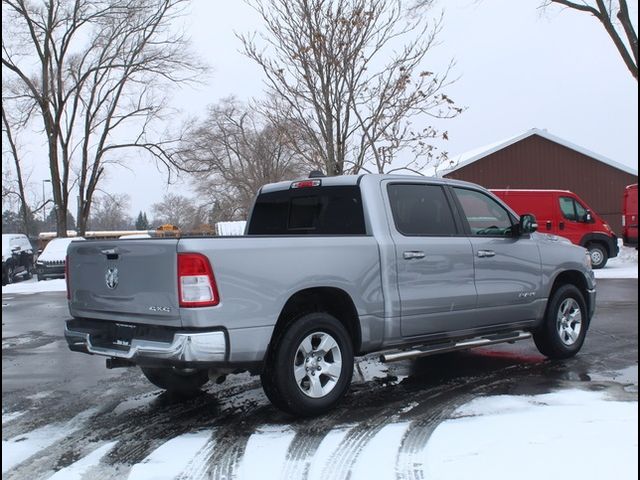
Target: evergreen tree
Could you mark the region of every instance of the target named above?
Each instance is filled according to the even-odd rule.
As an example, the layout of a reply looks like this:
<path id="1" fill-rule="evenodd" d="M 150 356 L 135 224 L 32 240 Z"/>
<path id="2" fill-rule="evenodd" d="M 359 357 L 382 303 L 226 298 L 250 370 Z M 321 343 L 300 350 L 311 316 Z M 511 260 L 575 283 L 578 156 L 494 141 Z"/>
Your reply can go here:
<path id="1" fill-rule="evenodd" d="M 135 223 L 135 228 L 138 230 L 148 230 L 149 228 L 149 223 L 145 212 L 140 211 Z"/>

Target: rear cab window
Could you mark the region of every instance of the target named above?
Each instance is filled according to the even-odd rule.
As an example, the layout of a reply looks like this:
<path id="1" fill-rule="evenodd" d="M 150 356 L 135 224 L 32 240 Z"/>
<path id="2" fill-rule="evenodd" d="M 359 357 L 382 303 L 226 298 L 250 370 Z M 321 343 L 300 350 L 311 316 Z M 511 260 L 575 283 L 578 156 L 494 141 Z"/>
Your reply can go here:
<path id="1" fill-rule="evenodd" d="M 282 190 L 260 194 L 257 198 L 253 208 L 247 231 L 248 235 L 366 235 L 366 230 L 360 190 L 359 186 L 316 186 L 305 188 Z"/>

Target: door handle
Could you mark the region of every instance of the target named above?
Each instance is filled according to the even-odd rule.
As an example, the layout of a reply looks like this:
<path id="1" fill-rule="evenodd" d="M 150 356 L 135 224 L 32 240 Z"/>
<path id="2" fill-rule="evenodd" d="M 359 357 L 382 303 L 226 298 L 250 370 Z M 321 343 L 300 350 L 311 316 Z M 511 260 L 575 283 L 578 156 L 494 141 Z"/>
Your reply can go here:
<path id="1" fill-rule="evenodd" d="M 403 258 L 407 260 L 424 258 L 426 254 L 422 251 L 406 251 L 404 252 L 403 253 Z"/>
<path id="2" fill-rule="evenodd" d="M 551 221 L 547 221 L 546 224 L 546 228 L 547 230 L 551 230 L 552 228 L 552 223 Z"/>
<path id="3" fill-rule="evenodd" d="M 560 230 L 564 230 L 565 224 L 564 222 L 560 222 L 559 224 L 559 228 Z"/>
<path id="4" fill-rule="evenodd" d="M 491 257 L 495 256 L 495 252 L 490 250 L 478 250 L 477 255 L 477 256 L 482 258 L 487 257 Z"/>

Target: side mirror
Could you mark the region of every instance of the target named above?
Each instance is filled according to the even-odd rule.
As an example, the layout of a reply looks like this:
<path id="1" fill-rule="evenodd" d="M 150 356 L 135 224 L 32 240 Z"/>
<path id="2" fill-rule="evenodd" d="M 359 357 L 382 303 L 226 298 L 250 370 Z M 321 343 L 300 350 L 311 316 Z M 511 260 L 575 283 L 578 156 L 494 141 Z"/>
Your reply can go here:
<path id="1" fill-rule="evenodd" d="M 519 232 L 522 236 L 522 234 L 529 234 L 534 232 L 538 230 L 538 225 L 534 215 L 530 214 L 524 214 L 520 216 L 519 227 Z"/>
<path id="2" fill-rule="evenodd" d="M 592 214 L 590 210 L 587 210 L 584 218 L 586 223 L 591 223 L 593 222 L 593 218 Z"/>

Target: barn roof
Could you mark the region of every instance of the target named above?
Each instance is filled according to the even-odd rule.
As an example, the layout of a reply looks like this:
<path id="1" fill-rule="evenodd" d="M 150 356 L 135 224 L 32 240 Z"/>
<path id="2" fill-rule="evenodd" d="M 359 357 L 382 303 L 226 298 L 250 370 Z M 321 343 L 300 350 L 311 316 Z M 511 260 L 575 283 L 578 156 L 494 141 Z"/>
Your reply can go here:
<path id="1" fill-rule="evenodd" d="M 443 176 L 477 161 L 495 152 L 503 149 L 533 135 L 537 135 L 558 144 L 575 151 L 620 170 L 633 175 L 638 175 L 637 170 L 622 164 L 561 138 L 551 134 L 548 131 L 535 128 L 533 128 L 518 135 L 487 145 L 473 149 L 459 155 L 449 158 L 455 166 L 438 173 Z"/>

